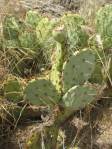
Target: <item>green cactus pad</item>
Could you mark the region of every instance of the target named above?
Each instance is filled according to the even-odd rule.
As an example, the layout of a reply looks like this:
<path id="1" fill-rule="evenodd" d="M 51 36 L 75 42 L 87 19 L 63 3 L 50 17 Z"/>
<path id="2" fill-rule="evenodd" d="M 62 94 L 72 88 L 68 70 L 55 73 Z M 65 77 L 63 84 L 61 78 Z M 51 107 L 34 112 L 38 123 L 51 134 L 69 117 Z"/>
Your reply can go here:
<path id="1" fill-rule="evenodd" d="M 107 6 L 103 7 L 97 12 L 96 17 L 96 29 L 97 31 L 101 36 L 103 43 L 104 48 L 112 48 L 112 4 L 108 5 L 105 5 Z"/>
<path id="2" fill-rule="evenodd" d="M 58 103 L 59 102 L 59 98 L 60 98 L 58 93 L 57 92 L 55 88 L 49 80 L 41 79 L 39 80 L 34 80 L 28 83 L 27 87 L 26 88 L 24 93 L 25 97 L 25 99 L 29 101 L 31 104 L 38 105 L 53 105 Z"/>
<path id="3" fill-rule="evenodd" d="M 6 16 L 3 23 L 3 34 L 5 39 L 10 40 L 12 40 L 15 39 L 13 40 L 17 39 L 20 31 L 20 24 L 18 19 L 13 16 Z"/>
<path id="4" fill-rule="evenodd" d="M 64 92 L 65 92 L 75 85 L 78 85 L 82 84 L 90 78 L 93 71 L 94 71 L 95 65 L 95 56 L 90 49 L 84 49 L 83 51 L 79 52 L 76 54 L 70 57 L 69 61 L 64 65 L 63 72 L 63 82 Z"/>
<path id="5" fill-rule="evenodd" d="M 22 100 L 23 94 L 23 86 L 21 82 L 18 78 L 14 77 L 9 77 L 8 80 L 7 79 L 4 83 L 4 94 L 5 98 L 11 101 L 16 102 L 20 102 L 18 101 Z"/>
<path id="6" fill-rule="evenodd" d="M 56 22 L 54 21 L 56 20 L 51 20 L 46 17 L 43 17 L 38 24 L 36 28 L 36 33 L 38 42 L 40 46 L 40 48 L 42 51 L 43 57 L 43 61 L 44 59 L 46 64 L 51 63 L 51 59 L 52 49 L 54 49 L 55 41 L 52 36 L 52 31 L 54 27 Z M 48 66 L 47 64 L 46 66 Z"/>
<path id="7" fill-rule="evenodd" d="M 57 42 L 57 46 L 56 50 L 54 54 L 55 56 L 55 60 L 53 60 L 53 63 L 50 75 L 50 79 L 51 81 L 55 86 L 58 91 L 61 92 L 62 88 L 62 80 L 61 82 L 62 74 L 62 70 L 65 56 L 65 52 L 63 48 L 62 50 L 62 44 L 61 44 Z"/>
<path id="8" fill-rule="evenodd" d="M 37 37 L 39 41 L 39 42 L 42 46 L 47 48 L 48 46 L 49 48 L 52 43 L 53 42 L 49 42 L 53 39 L 51 38 L 52 36 L 52 31 L 55 25 L 55 21 L 51 20 L 48 19 L 48 18 L 45 18 L 41 19 L 41 20 L 38 24 L 36 28 L 36 31 Z"/>
<path id="9" fill-rule="evenodd" d="M 55 69 L 57 68 L 52 68 L 52 71 L 50 75 L 50 79 L 53 84 L 56 88 L 59 93 L 60 93 L 62 88 L 61 79 L 61 73 L 60 72 Z"/>
<path id="10" fill-rule="evenodd" d="M 61 24 L 63 24 L 65 28 L 66 32 L 67 40 L 67 44 L 69 49 L 74 51 L 74 50 L 78 49 L 83 48 L 86 46 L 87 46 L 88 35 L 87 34 L 82 28 L 82 25 L 86 24 L 85 23 L 84 19 L 79 15 L 73 14 L 67 14 L 63 16 L 60 21 L 61 21 Z"/>
<path id="11" fill-rule="evenodd" d="M 63 15 L 61 19 L 62 22 L 64 22 L 64 24 L 69 25 L 69 21 L 70 23 L 71 24 L 75 24 L 79 26 L 82 25 L 86 24 L 85 23 L 85 21 L 80 15 L 76 14 L 68 13 L 64 15 Z"/>
<path id="12" fill-rule="evenodd" d="M 95 87 L 91 86 L 93 85 L 90 85 L 86 86 L 75 86 L 68 90 L 68 92 L 63 96 L 62 100 L 64 105 L 62 105 L 68 108 L 72 108 L 76 110 L 82 109 L 83 108 L 92 102 L 96 100 L 97 100 L 96 97 L 96 96 L 98 92 L 98 87 L 93 86 Z"/>
<path id="13" fill-rule="evenodd" d="M 27 12 L 25 20 L 25 23 L 33 28 L 37 28 L 36 27 L 41 19 L 42 19 L 42 16 L 37 13 L 39 12 L 35 11 L 31 11 L 31 10 Z"/>
<path id="14" fill-rule="evenodd" d="M 20 43 L 22 48 L 26 49 L 29 50 L 27 49 L 32 50 L 34 51 L 39 48 L 37 47 L 39 46 L 37 38 L 36 33 L 35 31 L 27 31 L 27 30 L 23 32 L 19 37 Z"/>
<path id="15" fill-rule="evenodd" d="M 58 42 L 62 44 L 66 42 L 66 32 L 64 28 L 64 26 L 58 26 L 60 27 L 56 27 L 53 31 L 52 34 L 54 39 Z"/>

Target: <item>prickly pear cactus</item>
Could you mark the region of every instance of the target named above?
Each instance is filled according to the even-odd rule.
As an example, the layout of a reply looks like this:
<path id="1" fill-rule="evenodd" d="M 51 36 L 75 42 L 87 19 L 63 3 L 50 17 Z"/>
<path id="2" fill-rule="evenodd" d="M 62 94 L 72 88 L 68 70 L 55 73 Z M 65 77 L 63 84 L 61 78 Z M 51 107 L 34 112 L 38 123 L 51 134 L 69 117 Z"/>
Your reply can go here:
<path id="1" fill-rule="evenodd" d="M 53 60 L 55 65 L 56 65 L 57 68 L 55 68 L 59 71 L 62 71 L 63 64 L 67 58 L 68 50 L 67 52 L 66 44 L 67 40 L 65 31 L 63 27 L 58 27 L 54 29 L 52 34 L 54 39 L 56 40 L 56 49 L 54 53 L 54 60 Z"/>
<path id="2" fill-rule="evenodd" d="M 98 93 L 98 87 L 97 87 L 90 85 L 86 85 L 84 86 L 74 86 L 70 89 L 68 91 L 63 97 L 62 99 L 64 106 L 68 108 L 72 108 L 76 110 L 82 109 L 83 108 L 88 105 L 92 102 L 96 100 L 97 100 L 96 97 Z"/>
<path id="3" fill-rule="evenodd" d="M 8 78 L 4 83 L 4 88 L 3 86 L 4 92 L 4 94 L 5 98 L 11 101 L 16 102 L 20 102 L 18 101 L 22 100 L 23 96 L 23 85 L 21 81 L 22 80 L 18 80 L 20 79 L 13 76 L 9 76 Z"/>
<path id="4" fill-rule="evenodd" d="M 79 85 L 82 84 L 90 78 L 93 71 L 94 71 L 95 65 L 95 56 L 91 50 L 89 49 L 84 49 L 83 51 L 79 52 L 74 55 L 70 57 L 69 61 L 65 63 L 63 70 L 63 84 L 64 92 L 65 92 L 75 85 Z"/>
<path id="5" fill-rule="evenodd" d="M 107 6 L 103 7 L 97 12 L 96 17 L 96 28 L 97 32 L 101 35 L 101 40 L 102 38 L 104 48 L 109 49 L 107 48 L 112 48 L 112 4 L 108 5 L 105 5 Z"/>
<path id="6" fill-rule="evenodd" d="M 41 19 L 36 28 L 36 31 L 37 37 L 39 41 L 39 42 L 42 46 L 43 47 L 46 49 L 47 49 L 51 50 L 48 48 L 52 47 L 53 42 L 52 37 L 52 31 L 55 26 L 55 22 L 56 24 L 55 20 L 49 20 L 48 18 L 44 18 L 42 19 Z"/>
<path id="7" fill-rule="evenodd" d="M 81 48 L 85 48 L 83 47 L 87 46 L 88 35 L 87 34 L 82 28 L 81 26 L 85 24 L 85 23 L 84 19 L 80 16 L 75 14 L 67 14 L 63 16 L 60 21 L 61 21 L 61 25 L 62 23 L 65 27 L 67 35 L 67 44 L 69 48 L 70 49 L 74 51 L 75 50 Z"/>
<path id="8" fill-rule="evenodd" d="M 28 83 L 28 84 L 24 92 L 25 98 L 27 100 L 32 104 L 39 105 L 54 105 L 58 103 L 60 98 L 59 95 L 56 90 L 52 83 L 48 80 L 42 79 L 38 80 L 34 80 Z"/>
<path id="9" fill-rule="evenodd" d="M 59 26 L 55 28 L 54 29 L 52 33 L 54 39 L 58 42 L 62 44 L 62 45 L 66 43 L 64 42 L 67 42 L 66 31 L 64 25 L 60 26 L 62 25 Z"/>
<path id="10" fill-rule="evenodd" d="M 39 53 L 36 53 L 39 48 L 38 40 L 36 35 L 36 31 L 28 30 L 24 31 L 24 32 L 20 34 L 19 39 L 20 43 L 22 48 L 25 49 L 27 54 L 30 53 L 31 54 L 32 53 L 33 54 L 34 52 L 34 56 L 35 55 Z"/>
<path id="11" fill-rule="evenodd" d="M 21 47 L 22 48 L 25 50 L 28 50 L 24 52 L 28 53 L 26 54 L 31 53 L 29 54 L 34 53 L 34 55 L 36 55 L 35 52 L 38 54 L 39 45 L 38 40 L 36 34 L 36 26 L 39 22 L 40 18 L 37 13 L 32 11 L 28 11 L 26 15 L 25 21 L 24 24 L 24 29 L 21 33 L 20 35 L 19 33 L 19 39 Z"/>
<path id="12" fill-rule="evenodd" d="M 67 58 L 68 54 L 68 50 L 66 46 L 65 46 L 67 41 L 66 34 L 66 30 L 65 32 L 64 26 L 59 26 L 55 28 L 52 33 L 53 37 L 56 42 L 56 47 L 53 57 L 54 57 L 51 71 L 50 78 L 50 79 L 55 86 L 58 91 L 61 92 L 62 90 L 62 71 L 63 65 L 65 61 Z"/>
<path id="13" fill-rule="evenodd" d="M 29 26 L 33 28 L 37 28 L 36 27 L 41 19 L 42 19 L 42 17 L 37 11 L 33 11 L 31 10 L 26 13 L 25 23 Z"/>
<path id="14" fill-rule="evenodd" d="M 5 39 L 9 40 L 18 39 L 19 31 L 20 33 L 20 28 L 21 24 L 20 24 L 18 19 L 16 17 L 12 16 L 6 16 L 3 23 L 3 34 Z"/>
<path id="15" fill-rule="evenodd" d="M 62 88 L 62 84 L 61 79 L 62 75 L 62 71 L 64 60 L 64 52 L 62 48 L 62 45 L 61 44 L 57 42 L 57 46 L 54 56 L 55 54 L 55 59 L 53 60 L 54 62 L 52 66 L 51 72 L 50 75 L 50 79 L 51 81 L 58 91 L 59 92 L 61 92 Z"/>
<path id="16" fill-rule="evenodd" d="M 75 14 L 68 13 L 68 14 L 63 15 L 61 19 L 63 21 L 61 22 L 65 22 L 63 23 L 67 26 L 75 24 L 78 26 L 86 24 L 85 23 L 84 19 L 79 15 Z M 70 21 L 70 25 L 69 23 Z"/>

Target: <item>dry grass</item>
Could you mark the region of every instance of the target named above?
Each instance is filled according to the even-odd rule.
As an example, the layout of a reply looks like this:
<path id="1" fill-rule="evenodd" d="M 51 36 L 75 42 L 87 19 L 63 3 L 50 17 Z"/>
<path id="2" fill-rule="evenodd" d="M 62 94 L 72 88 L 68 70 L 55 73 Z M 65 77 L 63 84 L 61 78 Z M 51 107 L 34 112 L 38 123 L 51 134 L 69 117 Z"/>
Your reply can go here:
<path id="1" fill-rule="evenodd" d="M 83 1 L 80 6 L 80 10 L 79 13 L 87 20 L 90 25 L 94 25 L 94 20 L 96 12 L 96 11 L 106 3 L 106 0 L 81 0 Z"/>

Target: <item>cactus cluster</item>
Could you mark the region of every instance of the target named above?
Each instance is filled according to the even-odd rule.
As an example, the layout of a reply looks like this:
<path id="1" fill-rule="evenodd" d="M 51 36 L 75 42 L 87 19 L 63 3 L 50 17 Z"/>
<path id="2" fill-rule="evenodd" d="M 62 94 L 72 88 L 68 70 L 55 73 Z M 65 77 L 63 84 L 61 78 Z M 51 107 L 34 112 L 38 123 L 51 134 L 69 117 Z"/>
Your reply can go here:
<path id="1" fill-rule="evenodd" d="M 34 62 L 36 58 L 36 61 L 40 66 L 40 68 L 44 66 L 49 66 L 51 63 L 51 57 L 52 51 L 56 46 L 57 42 L 62 44 L 61 45 L 63 49 L 65 49 L 67 58 L 77 49 L 82 48 L 87 45 L 87 41 L 88 37 L 87 32 L 83 31 L 82 26 L 85 23 L 82 17 L 77 15 L 71 14 L 64 15 L 64 16 L 59 19 L 50 19 L 46 17 L 41 16 L 40 14 L 34 11 L 29 11 L 26 13 L 26 17 L 24 21 L 20 20 L 17 18 L 13 16 L 6 16 L 3 23 L 3 37 L 4 35 L 3 43 L 4 47 L 6 50 L 7 55 L 11 58 L 13 62 L 10 65 L 11 72 L 18 73 L 21 75 L 23 73 L 24 75 L 24 70 L 20 68 L 22 67 L 26 68 L 26 65 L 24 65 L 24 59 L 26 64 L 26 58 L 28 62 L 31 58 Z M 14 59 L 12 53 L 15 53 Z M 16 67 L 15 67 L 15 63 L 20 65 L 16 65 Z M 12 70 L 13 67 L 17 68 Z"/>
<path id="2" fill-rule="evenodd" d="M 62 78 L 60 78 L 57 79 L 60 81 L 63 79 L 62 81 L 64 85 L 64 88 L 62 84 L 60 84 L 61 89 L 61 91 L 63 87 L 63 91 L 61 92 L 62 91 L 58 92 L 59 87 L 58 89 L 55 83 L 54 86 L 52 82 L 53 81 L 42 79 L 38 80 L 34 80 L 31 82 L 29 82 L 24 92 L 25 98 L 26 100 L 30 101 L 30 103 L 38 105 L 46 105 L 58 104 L 60 100 L 64 107 L 74 107 L 76 110 L 82 108 L 88 104 L 92 101 L 95 100 L 95 96 L 97 93 L 97 88 L 91 85 L 84 85 L 86 81 L 90 78 L 93 71 L 94 71 L 95 65 L 95 57 L 90 50 L 91 49 L 86 49 L 88 50 L 83 50 L 81 53 L 71 56 L 68 63 L 65 64 L 62 71 L 63 71 Z M 55 77 L 54 78 L 56 83 L 59 83 Z M 78 73 L 78 76 L 76 77 L 74 76 L 77 75 Z M 72 67 L 75 65 L 76 65 L 76 67 Z M 82 66 L 86 66 L 86 70 L 85 67 Z M 76 78 L 74 79 L 73 77 L 74 77 Z M 79 79 L 78 77 L 79 75 Z M 87 101 L 86 99 L 87 97 Z"/>
<path id="3" fill-rule="evenodd" d="M 65 64 L 61 62 L 62 66 L 54 70 L 52 68 L 52 73 L 50 74 L 51 80 L 50 78 L 51 81 L 43 79 L 39 80 L 34 80 L 33 82 L 29 83 L 25 90 L 24 95 L 25 93 L 25 99 L 29 100 L 32 104 L 43 105 L 47 104 L 49 105 L 53 103 L 55 104 L 59 103 L 63 105 L 65 107 L 74 107 L 76 110 L 82 108 L 88 104 L 95 100 L 95 95 L 97 95 L 98 88 L 91 84 L 87 85 L 84 84 L 91 78 L 91 76 L 95 68 L 95 56 L 91 50 L 89 49 L 85 49 L 80 52 L 78 50 L 77 54 L 74 55 L 70 57 L 68 62 Z M 59 64 L 60 64 L 60 61 L 58 61 L 55 65 L 55 66 Z M 54 72 L 54 77 L 53 74 L 53 70 Z M 57 76 L 60 75 L 61 75 L 61 77 Z M 61 48 L 60 51 L 62 50 Z M 87 97 L 87 101 L 86 99 Z"/>
<path id="4" fill-rule="evenodd" d="M 94 83 L 99 84 L 99 90 L 104 80 L 102 73 L 102 67 L 105 62 L 104 52 L 98 45 L 98 50 L 96 46 L 90 48 L 88 44 L 88 37 L 87 33 L 82 29 L 85 24 L 84 19 L 80 16 L 73 14 L 67 14 L 61 17 L 58 21 L 46 18 L 42 16 L 35 12 L 29 11 L 26 16 L 25 22 L 20 23 L 15 18 L 9 18 L 9 33 L 7 27 L 7 21 L 5 19 L 4 37 L 11 35 L 10 41 L 13 43 L 15 38 L 21 49 L 18 55 L 22 58 L 20 53 L 24 53 L 28 57 L 33 59 L 38 59 L 38 62 L 41 61 L 39 58 L 43 56 L 47 55 L 46 59 L 50 62 L 51 60 L 54 62 L 51 62 L 52 66 L 51 70 L 49 74 L 49 78 L 32 80 L 24 87 L 23 95 L 23 99 L 35 105 L 49 105 L 62 104 L 66 107 L 73 107 L 76 109 L 82 108 L 91 102 L 95 100 L 95 95 L 97 95 L 98 88 L 94 86 Z M 107 38 L 111 41 L 111 25 L 109 25 L 111 21 L 111 5 L 103 8 L 97 13 L 96 21 L 98 33 L 103 41 L 103 45 L 105 46 L 105 42 Z M 7 99 L 11 99 L 16 101 L 15 97 L 15 93 L 11 94 L 15 90 L 16 94 L 18 94 L 17 101 L 19 100 L 21 89 L 20 85 L 18 81 L 14 79 L 4 84 L 4 94 Z M 52 50 L 54 54 L 51 59 Z M 18 51 L 16 47 L 14 51 Z M 16 86 L 18 88 L 12 88 Z M 110 68 L 107 70 L 111 71 Z M 98 17 L 101 15 L 103 17 Z"/>
<path id="5" fill-rule="evenodd" d="M 107 88 L 108 96 L 112 96 L 111 91 L 111 87 L 108 85 L 112 85 L 112 65 L 111 50 L 107 50 L 112 48 L 112 5 L 101 8 L 97 13 L 96 18 L 96 33 L 90 38 L 84 29 L 85 21 L 81 16 L 74 14 L 66 14 L 60 18 L 56 20 L 45 17 L 34 11 L 27 12 L 25 20 L 22 22 L 13 16 L 9 16 L 4 19 L 3 30 L 3 39 L 0 38 L 0 46 L 5 50 L 5 56 L 7 56 L 8 62 L 11 61 L 10 72 L 14 72 L 15 76 L 13 75 L 6 77 L 2 87 L 0 89 L 4 93 L 0 95 L 5 97 L 8 100 L 14 102 L 16 106 L 22 100 L 23 100 L 22 104 L 35 106 L 45 106 L 49 107 L 51 112 L 53 111 L 53 124 L 44 130 L 45 134 L 45 144 L 48 144 L 48 149 L 49 148 L 56 148 L 54 144 L 56 143 L 59 128 L 68 118 L 75 110 L 79 110 L 89 105 L 93 102 L 100 98 L 101 92 L 104 88 L 104 84 Z M 21 79 L 17 72 L 22 73 L 26 70 L 26 73 L 30 67 L 34 72 L 36 68 L 35 63 L 38 68 L 44 68 L 40 70 L 45 75 L 38 74 L 29 78 Z M 36 131 L 36 146 L 33 148 L 37 148 L 38 141 L 37 134 L 40 138 Z M 19 114 L 20 117 L 24 109 L 24 106 Z M 49 69 L 45 69 L 46 65 L 49 65 Z M 103 96 L 106 91 L 104 89 Z M 3 50 L 0 53 L 4 52 Z M 44 73 L 43 70 L 46 70 Z M 14 111 L 15 113 L 18 111 Z M 49 147 L 50 145 L 53 147 Z"/>
<path id="6" fill-rule="evenodd" d="M 53 79 L 43 79 L 31 80 L 26 86 L 23 93 L 24 94 L 21 94 L 21 86 L 19 82 L 14 78 L 10 80 L 7 81 L 7 83 L 4 83 L 4 94 L 7 99 L 11 100 L 16 101 L 20 100 L 21 95 L 24 95 L 23 96 L 24 99 L 32 104 L 37 105 L 47 105 L 52 106 L 60 103 L 61 104 L 65 107 L 74 107 L 76 110 L 82 108 L 88 104 L 92 101 L 95 100 L 95 96 L 97 93 L 97 88 L 95 88 L 93 84 L 85 85 L 85 84 L 91 77 L 95 67 L 95 56 L 90 49 L 85 49 L 80 52 L 79 51 L 75 54 L 69 58 L 69 59 L 65 64 L 61 62 L 62 67 L 55 67 L 57 68 L 57 72 L 60 72 L 61 76 L 60 78 L 58 75 L 58 81 L 60 81 L 60 87 L 57 88 L 57 82 L 59 84 L 57 81 L 57 78 L 54 77 L 54 81 Z M 58 60 L 57 64 L 61 64 L 59 62 Z M 49 76 L 52 77 L 52 75 Z M 61 48 L 60 51 L 62 50 Z"/>
<path id="7" fill-rule="evenodd" d="M 20 20 L 14 16 L 10 15 L 11 16 L 7 15 L 5 18 L 3 24 L 3 42 L 2 44 L 4 49 L 6 50 L 7 58 L 9 58 L 9 62 L 11 57 L 12 62 L 10 65 L 11 72 L 13 72 L 22 75 L 20 74 L 24 74 L 25 67 L 27 66 L 25 64 L 24 66 L 24 61 L 28 63 L 29 65 L 29 60 L 31 63 L 31 59 L 33 60 L 32 62 L 34 65 L 34 62 L 38 63 L 40 67 L 37 67 L 40 69 L 41 67 L 50 65 L 50 58 L 52 49 L 54 42 L 52 41 L 54 41 L 51 35 L 52 34 L 52 30 L 55 24 L 55 20 L 53 21 L 38 14 L 37 12 L 33 11 L 29 11 L 28 13 L 27 11 L 26 17 L 24 21 Z M 18 69 L 11 69 L 15 67 Z M 24 69 L 21 69 L 22 66 Z M 31 70 L 31 66 L 30 64 L 30 68 Z M 21 62 L 21 66 L 20 64 Z M 15 65 L 16 63 L 16 67 Z"/>

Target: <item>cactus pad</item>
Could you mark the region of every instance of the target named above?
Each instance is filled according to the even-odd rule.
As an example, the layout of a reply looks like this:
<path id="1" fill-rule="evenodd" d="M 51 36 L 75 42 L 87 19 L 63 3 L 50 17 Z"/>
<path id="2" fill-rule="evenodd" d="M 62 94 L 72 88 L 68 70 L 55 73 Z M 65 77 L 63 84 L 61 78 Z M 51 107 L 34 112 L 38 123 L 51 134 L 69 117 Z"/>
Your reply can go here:
<path id="1" fill-rule="evenodd" d="M 5 98 L 6 98 L 11 101 L 16 102 L 20 102 L 18 101 L 22 100 L 23 94 L 23 87 L 21 82 L 18 78 L 14 77 L 9 77 L 8 80 L 7 79 L 4 83 L 4 94 Z"/>
<path id="2" fill-rule="evenodd" d="M 17 39 L 20 31 L 20 27 L 19 20 L 16 18 L 12 16 L 6 16 L 3 23 L 3 34 L 5 39 L 10 40 L 12 40 L 15 39 L 13 40 Z"/>
<path id="3" fill-rule="evenodd" d="M 62 98 L 65 107 L 72 108 L 76 110 L 80 110 L 79 109 L 83 108 L 92 102 L 96 100 L 97 100 L 96 97 L 98 91 L 98 87 L 94 87 L 91 85 L 87 85 L 89 86 L 75 86 L 68 90 L 68 92 L 63 96 L 63 100 Z"/>
<path id="4" fill-rule="evenodd" d="M 104 48 L 112 48 L 112 4 L 108 5 L 105 5 L 107 6 L 103 7 L 97 12 L 96 17 L 96 27 L 97 31 L 101 36 L 103 42 Z"/>
<path id="5" fill-rule="evenodd" d="M 58 26 L 60 27 L 56 27 L 53 31 L 52 34 L 55 40 L 60 43 L 62 44 L 66 42 L 66 32 L 64 28 L 64 26 Z"/>
<path id="6" fill-rule="evenodd" d="M 62 89 L 62 80 L 61 82 L 62 78 L 61 80 L 62 74 L 62 72 L 63 64 L 65 60 L 64 61 L 66 53 L 64 50 L 66 50 L 62 48 L 62 44 L 61 44 L 57 42 L 57 46 L 56 50 L 54 54 L 55 55 L 55 59 L 53 61 L 52 69 L 51 70 L 50 79 L 55 86 L 58 91 L 60 92 Z"/>
<path id="7" fill-rule="evenodd" d="M 85 23 L 84 19 L 79 15 L 73 14 L 68 14 L 64 15 L 61 19 L 61 25 L 62 23 L 65 27 L 67 39 L 67 44 L 69 49 L 73 50 L 73 51 L 80 48 L 84 48 L 87 44 L 88 36 L 86 32 L 82 29 L 82 25 L 86 24 Z"/>
<path id="8" fill-rule="evenodd" d="M 71 25 L 74 24 L 78 25 L 76 26 L 84 25 L 85 23 L 84 19 L 79 15 L 75 14 L 68 13 L 68 14 L 63 15 L 61 19 L 62 22 L 68 26 L 69 26 L 69 21 Z"/>
<path id="9" fill-rule="evenodd" d="M 41 47 L 45 47 L 49 49 L 48 46 L 49 48 L 51 44 L 52 46 L 52 42 L 49 42 L 53 39 L 51 38 L 52 36 L 52 32 L 53 28 L 55 25 L 55 21 L 50 20 L 47 18 L 42 18 L 40 22 L 38 24 L 36 28 L 36 32 L 39 43 L 43 46 Z"/>
<path id="10" fill-rule="evenodd" d="M 41 19 L 42 19 L 41 15 L 38 14 L 37 11 L 30 11 L 32 10 L 28 11 L 26 15 L 25 22 L 26 24 L 33 28 L 37 28 L 36 27 Z"/>
<path id="11" fill-rule="evenodd" d="M 25 95 L 25 99 L 29 101 L 31 103 L 37 105 L 51 105 L 55 104 L 59 102 L 59 98 L 60 98 L 58 93 L 57 92 L 55 88 L 49 80 L 41 79 L 39 80 L 34 80 L 29 83 L 28 84 L 26 88 L 24 93 Z"/>
<path id="12" fill-rule="evenodd" d="M 90 78 L 93 71 L 94 71 L 95 63 L 95 56 L 90 49 L 84 49 L 83 51 L 79 52 L 76 54 L 70 57 L 69 61 L 64 65 L 63 72 L 63 82 L 64 92 L 65 92 L 75 85 L 79 85 L 82 84 Z"/>
<path id="13" fill-rule="evenodd" d="M 20 42 L 22 48 L 27 50 L 27 55 L 29 53 L 33 53 L 34 51 L 38 49 L 39 46 L 36 34 L 36 32 L 31 30 L 32 31 L 27 30 L 25 31 L 24 32 L 20 34 L 19 38 Z"/>

